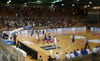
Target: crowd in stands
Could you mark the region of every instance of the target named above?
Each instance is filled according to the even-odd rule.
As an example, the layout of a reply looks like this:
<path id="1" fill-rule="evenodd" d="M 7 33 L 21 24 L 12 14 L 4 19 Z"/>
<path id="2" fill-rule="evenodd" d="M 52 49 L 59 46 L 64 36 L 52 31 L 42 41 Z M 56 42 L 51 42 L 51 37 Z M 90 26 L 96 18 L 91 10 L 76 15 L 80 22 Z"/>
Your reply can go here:
<path id="1" fill-rule="evenodd" d="M 64 10 L 52 10 L 44 8 L 40 9 L 41 8 L 36 8 L 28 9 L 30 8 L 26 9 L 22 8 L 20 9 L 16 9 L 13 7 L 11 8 L 6 8 L 0 9 L 0 28 L 4 27 L 8 28 L 9 27 L 20 27 L 33 25 L 36 26 L 48 26 L 52 28 L 59 28 L 57 27 L 61 28 L 62 26 L 62 28 L 67 27 L 69 27 L 75 24 L 75 22 L 71 19 L 66 19 L 68 12 Z M 14 17 L 12 20 L 11 17 Z M 19 20 L 20 15 L 21 17 Z M 56 18 L 53 18 L 54 17 Z"/>
<path id="2" fill-rule="evenodd" d="M 34 18 L 32 19 L 30 18 L 22 20 L 20 19 L 12 19 L 14 20 L 8 19 L 2 19 L 1 17 L 0 22 L 0 28 L 5 27 L 17 27 L 30 26 L 30 25 L 33 26 L 48 26 L 52 28 L 64 28 L 69 27 L 75 24 L 73 20 L 72 19 L 60 18 Z"/>
<path id="3" fill-rule="evenodd" d="M 78 48 L 77 51 L 75 49 L 74 52 L 68 53 L 66 51 L 65 55 L 65 58 L 63 60 L 69 61 L 71 59 L 80 57 L 81 59 L 83 55 L 84 56 L 91 54 L 91 58 L 92 56 L 91 60 L 93 57 L 97 57 L 97 54 L 100 53 L 100 45 L 95 47 L 94 47 L 91 52 L 90 49 L 86 48 L 85 50 L 85 48 L 80 50 Z M 58 51 L 53 59 L 49 54 L 48 59 L 48 61 L 53 61 L 61 59 L 60 58 L 60 54 L 59 56 Z M 43 61 L 43 58 L 42 60 L 40 59 L 38 60 Z M 92 59 L 95 60 L 97 59 Z"/>

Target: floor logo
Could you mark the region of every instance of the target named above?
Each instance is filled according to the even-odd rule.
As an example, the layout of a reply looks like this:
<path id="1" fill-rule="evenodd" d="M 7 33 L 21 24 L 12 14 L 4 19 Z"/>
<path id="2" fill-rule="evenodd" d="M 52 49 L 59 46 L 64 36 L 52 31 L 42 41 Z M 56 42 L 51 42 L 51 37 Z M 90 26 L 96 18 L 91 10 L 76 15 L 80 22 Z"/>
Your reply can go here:
<path id="1" fill-rule="evenodd" d="M 96 43 L 100 43 L 100 40 L 98 39 L 94 39 L 92 40 L 87 40 L 90 42 Z"/>
<path id="2" fill-rule="evenodd" d="M 75 39 L 85 39 L 85 37 L 83 36 L 75 36 Z M 72 38 L 74 36 L 69 36 Z"/>
<path id="3" fill-rule="evenodd" d="M 55 46 L 43 46 L 45 47 L 40 47 L 46 50 L 58 49 L 61 47 Z"/>
<path id="4" fill-rule="evenodd" d="M 91 34 L 95 36 L 100 36 L 100 34 Z"/>

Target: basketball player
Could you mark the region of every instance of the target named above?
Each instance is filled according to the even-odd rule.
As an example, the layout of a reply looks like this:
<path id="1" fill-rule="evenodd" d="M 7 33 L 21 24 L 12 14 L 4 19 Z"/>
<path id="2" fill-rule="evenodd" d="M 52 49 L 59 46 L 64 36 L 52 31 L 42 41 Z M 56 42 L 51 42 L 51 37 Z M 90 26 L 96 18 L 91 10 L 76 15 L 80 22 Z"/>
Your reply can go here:
<path id="1" fill-rule="evenodd" d="M 72 42 L 72 46 L 74 44 L 75 46 L 75 34 L 73 34 Z"/>
<path id="2" fill-rule="evenodd" d="M 43 40 L 43 35 L 41 30 L 39 30 L 40 35 L 42 38 Z"/>
<path id="3" fill-rule="evenodd" d="M 44 40 L 47 41 L 47 35 L 45 34 Z"/>
<path id="4" fill-rule="evenodd" d="M 47 38 L 47 35 L 45 33 L 44 40 L 45 42 L 46 40 L 48 44 Z"/>
<path id="5" fill-rule="evenodd" d="M 37 43 L 40 42 L 39 37 L 39 33 L 38 31 L 36 35 L 37 41 Z"/>
<path id="6" fill-rule="evenodd" d="M 54 37 L 54 45 L 57 49 L 57 40 L 55 36 Z"/>
<path id="7" fill-rule="evenodd" d="M 50 32 L 48 35 L 49 40 L 48 38 L 48 41 L 51 41 L 52 44 Z"/>

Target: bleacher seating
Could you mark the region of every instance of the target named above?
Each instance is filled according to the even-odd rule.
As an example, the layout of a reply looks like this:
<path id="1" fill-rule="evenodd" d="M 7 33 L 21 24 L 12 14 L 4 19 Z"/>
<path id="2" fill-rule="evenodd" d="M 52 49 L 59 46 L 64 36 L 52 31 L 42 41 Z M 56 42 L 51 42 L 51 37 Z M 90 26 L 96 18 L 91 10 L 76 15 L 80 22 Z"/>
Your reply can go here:
<path id="1" fill-rule="evenodd" d="M 0 61 L 16 61 L 12 55 L 8 52 L 2 50 L 2 48 L 0 48 Z"/>
<path id="2" fill-rule="evenodd" d="M 24 58 L 23 56 L 19 54 L 20 53 L 13 50 L 15 49 L 11 48 L 13 47 L 8 44 L 7 44 L 6 40 L 5 42 L 0 36 L 0 61 L 20 61 L 18 60 L 23 61 L 25 60 L 25 56 Z M 6 46 L 6 47 L 5 48 L 5 46 Z"/>

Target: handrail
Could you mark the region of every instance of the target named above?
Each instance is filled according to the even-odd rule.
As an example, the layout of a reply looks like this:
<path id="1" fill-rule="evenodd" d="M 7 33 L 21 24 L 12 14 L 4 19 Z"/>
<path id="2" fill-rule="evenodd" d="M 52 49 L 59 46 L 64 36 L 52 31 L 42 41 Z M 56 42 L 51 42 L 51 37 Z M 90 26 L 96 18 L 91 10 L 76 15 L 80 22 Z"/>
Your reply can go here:
<path id="1" fill-rule="evenodd" d="M 21 54 L 19 57 L 19 54 L 18 56 L 19 52 L 14 51 L 12 46 L 6 43 L 8 42 L 4 41 L 0 36 L 0 45 L 2 49 L 5 53 L 8 53 L 7 57 L 9 61 L 10 60 L 11 61 L 11 59 L 16 61 L 21 61 L 19 60 L 24 61 L 25 61 L 25 56 L 24 58 Z M 13 52 L 14 52 L 14 53 L 13 54 Z M 12 57 L 13 58 L 11 58 L 11 57 Z"/>

